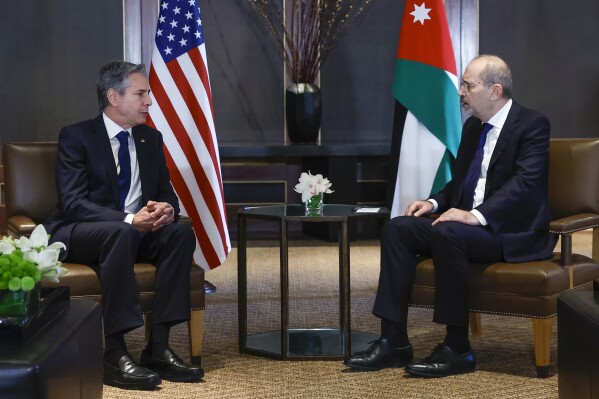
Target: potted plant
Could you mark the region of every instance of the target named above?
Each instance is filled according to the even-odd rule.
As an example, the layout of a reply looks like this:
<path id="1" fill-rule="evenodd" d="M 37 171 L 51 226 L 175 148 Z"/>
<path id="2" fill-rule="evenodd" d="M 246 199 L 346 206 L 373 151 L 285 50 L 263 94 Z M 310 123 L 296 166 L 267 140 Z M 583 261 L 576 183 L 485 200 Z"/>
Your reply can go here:
<path id="1" fill-rule="evenodd" d="M 302 195 L 302 201 L 305 205 L 305 216 L 318 216 L 322 215 L 323 205 L 323 197 L 325 193 L 334 193 L 330 188 L 333 184 L 328 179 L 323 177 L 321 174 L 313 175 L 309 172 L 307 173 L 301 173 L 298 184 L 294 188 L 294 190 Z"/>
<path id="2" fill-rule="evenodd" d="M 290 83 L 286 90 L 286 114 L 288 135 L 291 142 L 316 142 L 320 128 L 321 110 L 320 88 L 315 83 L 321 67 L 344 26 L 363 12 L 372 0 L 249 0 L 250 5 L 260 17 L 274 40 L 278 51 L 283 60 Z"/>
<path id="3" fill-rule="evenodd" d="M 0 241 L 0 325 L 21 325 L 27 322 L 38 310 L 40 298 L 40 280 L 46 280 L 58 283 L 58 277 L 68 272 L 58 259 L 60 250 L 66 248 L 63 243 L 58 242 L 48 245 L 48 235 L 43 225 L 39 224 L 33 231 L 30 237 L 23 237 L 16 239 L 5 237 Z"/>

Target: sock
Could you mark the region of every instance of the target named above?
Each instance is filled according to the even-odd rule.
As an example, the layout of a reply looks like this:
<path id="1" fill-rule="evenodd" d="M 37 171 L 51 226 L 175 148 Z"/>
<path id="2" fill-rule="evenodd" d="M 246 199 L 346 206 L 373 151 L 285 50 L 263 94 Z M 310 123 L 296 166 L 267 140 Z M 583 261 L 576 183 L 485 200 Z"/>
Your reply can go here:
<path id="1" fill-rule="evenodd" d="M 470 343 L 468 337 L 468 326 L 464 327 L 458 326 L 453 326 L 447 325 L 447 333 L 445 339 L 445 343 L 452 349 L 457 352 L 461 354 L 465 353 L 471 350 Z"/>
<path id="2" fill-rule="evenodd" d="M 395 322 L 391 321 L 387 319 L 381 318 L 381 330 L 382 336 L 388 340 L 394 347 L 402 348 L 410 345 L 410 343 L 407 334 L 407 327 Z"/>
<path id="3" fill-rule="evenodd" d="M 108 362 L 113 364 L 117 363 L 119 359 L 127 353 L 127 351 L 124 339 L 124 332 L 118 332 L 109 335 L 105 335 L 105 341 L 104 360 Z"/>
<path id="4" fill-rule="evenodd" d="M 167 323 L 157 323 L 152 325 L 151 333 L 145 350 L 149 354 L 155 354 L 161 356 L 164 350 L 168 348 L 169 336 L 171 326 Z"/>

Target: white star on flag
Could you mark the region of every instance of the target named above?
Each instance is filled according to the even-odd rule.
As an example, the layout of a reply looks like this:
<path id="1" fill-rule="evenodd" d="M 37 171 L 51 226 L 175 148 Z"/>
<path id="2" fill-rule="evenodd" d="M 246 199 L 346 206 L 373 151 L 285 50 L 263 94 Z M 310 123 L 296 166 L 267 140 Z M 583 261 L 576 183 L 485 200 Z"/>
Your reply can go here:
<path id="1" fill-rule="evenodd" d="M 419 22 L 423 25 L 425 20 L 429 20 L 431 19 L 429 15 L 428 14 L 431 10 L 430 8 L 426 8 L 424 1 L 420 6 L 414 5 L 414 11 L 409 14 L 414 16 L 414 23 Z"/>

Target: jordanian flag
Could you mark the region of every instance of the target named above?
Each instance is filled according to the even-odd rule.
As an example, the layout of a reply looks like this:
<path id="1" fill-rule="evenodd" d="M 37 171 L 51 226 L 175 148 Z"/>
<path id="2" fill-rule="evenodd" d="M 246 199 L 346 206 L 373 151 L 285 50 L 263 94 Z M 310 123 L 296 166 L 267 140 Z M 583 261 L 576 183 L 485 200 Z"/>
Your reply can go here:
<path id="1" fill-rule="evenodd" d="M 392 90 L 396 101 L 391 156 L 391 182 L 395 186 L 387 192 L 393 193 L 392 204 L 392 217 L 402 215 L 410 201 L 427 198 L 438 191 L 451 179 L 451 165 L 457 154 L 461 135 L 461 117 L 458 92 L 458 83 L 456 66 L 443 0 L 407 0 L 402 23 Z"/>

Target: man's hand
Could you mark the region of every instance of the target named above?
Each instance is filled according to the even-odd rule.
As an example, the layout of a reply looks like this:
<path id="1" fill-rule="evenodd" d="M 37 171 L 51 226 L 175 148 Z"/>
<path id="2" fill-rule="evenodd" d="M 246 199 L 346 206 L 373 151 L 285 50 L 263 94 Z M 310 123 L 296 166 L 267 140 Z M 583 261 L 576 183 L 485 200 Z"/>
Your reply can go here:
<path id="1" fill-rule="evenodd" d="M 152 231 L 153 227 L 155 221 L 153 216 L 146 206 L 141 209 L 135 214 L 133 218 L 132 225 L 135 229 L 141 232 L 148 232 Z"/>
<path id="2" fill-rule="evenodd" d="M 165 226 L 174 222 L 174 210 L 172 206 L 166 202 L 162 202 L 148 201 L 147 205 L 146 207 L 153 217 L 154 221 L 152 231 L 156 231 Z"/>
<path id="3" fill-rule="evenodd" d="M 162 202 L 148 201 L 147 205 L 141 209 L 138 213 L 136 213 L 133 219 L 132 224 L 134 228 L 141 232 L 154 232 L 174 221 L 174 210 L 168 203 Z"/>
<path id="4" fill-rule="evenodd" d="M 420 201 L 415 201 L 409 204 L 405 212 L 405 216 L 414 216 L 418 217 L 425 214 L 431 213 L 434 207 L 432 202 L 428 201 L 424 201 L 418 200 Z"/>
<path id="5" fill-rule="evenodd" d="M 455 208 L 451 208 L 439 216 L 432 224 L 433 225 L 442 222 L 453 221 L 475 226 L 480 224 L 478 219 L 474 215 L 473 213 Z"/>

